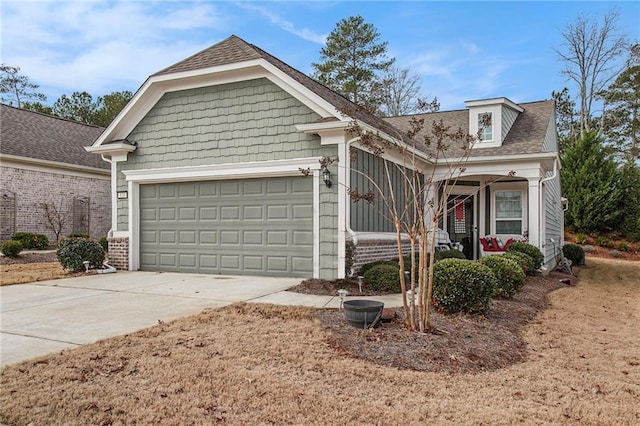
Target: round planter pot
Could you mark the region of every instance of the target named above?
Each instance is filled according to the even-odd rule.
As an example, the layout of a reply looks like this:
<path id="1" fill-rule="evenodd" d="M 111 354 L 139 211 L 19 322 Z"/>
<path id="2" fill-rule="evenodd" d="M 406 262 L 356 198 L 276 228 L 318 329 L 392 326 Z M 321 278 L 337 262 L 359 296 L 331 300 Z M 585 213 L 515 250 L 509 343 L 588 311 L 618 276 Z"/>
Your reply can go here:
<path id="1" fill-rule="evenodd" d="M 371 328 L 377 326 L 382 315 L 382 311 L 384 306 L 383 302 L 368 300 L 346 300 L 343 304 L 344 313 L 348 323 L 357 328 L 362 329 Z"/>

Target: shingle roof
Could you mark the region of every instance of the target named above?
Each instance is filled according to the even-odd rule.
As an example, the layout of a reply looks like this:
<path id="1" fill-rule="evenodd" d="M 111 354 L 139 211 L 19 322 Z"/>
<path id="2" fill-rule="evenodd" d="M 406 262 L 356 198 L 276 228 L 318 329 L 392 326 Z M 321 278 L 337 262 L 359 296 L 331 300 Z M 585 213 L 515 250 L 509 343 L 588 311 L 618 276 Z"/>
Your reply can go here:
<path id="1" fill-rule="evenodd" d="M 532 154 L 544 152 L 543 145 L 550 120 L 552 119 L 554 110 L 554 100 L 533 102 L 518 104 L 524 108 L 524 112 L 520 113 L 505 138 L 501 147 L 477 148 L 472 150 L 470 157 L 502 156 L 522 154 Z M 457 110 L 387 118 L 386 120 L 396 127 L 406 132 L 410 129 L 410 118 L 425 118 L 424 129 L 418 136 L 424 135 L 431 127 L 432 122 L 442 120 L 445 125 L 451 126 L 451 131 L 455 131 L 460 128 L 467 133 L 469 128 L 469 110 Z M 455 158 L 463 155 L 462 149 L 452 149 L 449 156 Z"/>
<path id="2" fill-rule="evenodd" d="M 382 119 L 372 114 L 325 86 L 259 48 L 234 35 L 208 48 L 185 59 L 158 72 L 154 76 L 201 69 L 211 67 L 224 65 L 257 59 L 263 59 L 279 69 L 300 84 L 331 104 L 340 112 L 352 118 L 359 120 L 393 136 L 398 136 L 399 132 Z"/>
<path id="3" fill-rule="evenodd" d="M 98 156 L 85 151 L 83 147 L 91 145 L 104 129 L 97 126 L 84 124 L 40 113 L 25 110 L 5 105 L 0 105 L 0 153 L 10 155 L 103 169 L 109 169 L 109 165 Z"/>

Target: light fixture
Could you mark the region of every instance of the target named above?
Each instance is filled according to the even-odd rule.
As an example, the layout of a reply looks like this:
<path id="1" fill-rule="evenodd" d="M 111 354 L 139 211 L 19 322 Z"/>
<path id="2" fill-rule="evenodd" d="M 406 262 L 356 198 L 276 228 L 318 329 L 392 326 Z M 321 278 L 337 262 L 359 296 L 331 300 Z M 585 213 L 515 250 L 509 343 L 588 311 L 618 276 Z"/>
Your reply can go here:
<path id="1" fill-rule="evenodd" d="M 344 289 L 340 289 L 337 291 L 340 298 L 340 309 L 342 310 L 343 308 L 344 300 L 348 293 L 348 291 Z"/>
<path id="2" fill-rule="evenodd" d="M 327 167 L 325 165 L 322 169 L 322 178 L 327 188 L 331 188 L 332 184 L 331 180 L 330 179 L 331 175 Z"/>

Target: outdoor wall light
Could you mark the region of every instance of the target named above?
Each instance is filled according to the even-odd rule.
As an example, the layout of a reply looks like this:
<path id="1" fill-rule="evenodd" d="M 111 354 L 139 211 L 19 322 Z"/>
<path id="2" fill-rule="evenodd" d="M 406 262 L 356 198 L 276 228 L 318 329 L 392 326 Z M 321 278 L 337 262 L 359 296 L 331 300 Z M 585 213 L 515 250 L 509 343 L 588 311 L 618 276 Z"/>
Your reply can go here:
<path id="1" fill-rule="evenodd" d="M 327 188 L 331 188 L 332 184 L 331 179 L 330 180 L 331 175 L 329 171 L 325 165 L 322 169 L 322 178 Z"/>

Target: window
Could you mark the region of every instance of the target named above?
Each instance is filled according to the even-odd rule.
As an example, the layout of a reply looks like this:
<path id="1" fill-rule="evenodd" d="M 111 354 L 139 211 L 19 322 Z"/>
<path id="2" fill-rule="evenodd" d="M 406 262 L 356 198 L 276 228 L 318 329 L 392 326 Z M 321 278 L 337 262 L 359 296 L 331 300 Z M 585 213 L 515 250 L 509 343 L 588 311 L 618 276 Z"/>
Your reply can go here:
<path id="1" fill-rule="evenodd" d="M 493 125 L 492 112 L 485 112 L 478 114 L 478 127 L 480 139 L 482 141 L 493 141 Z"/>
<path id="2" fill-rule="evenodd" d="M 523 234 L 523 191 L 495 191 L 495 224 L 496 234 Z"/>

